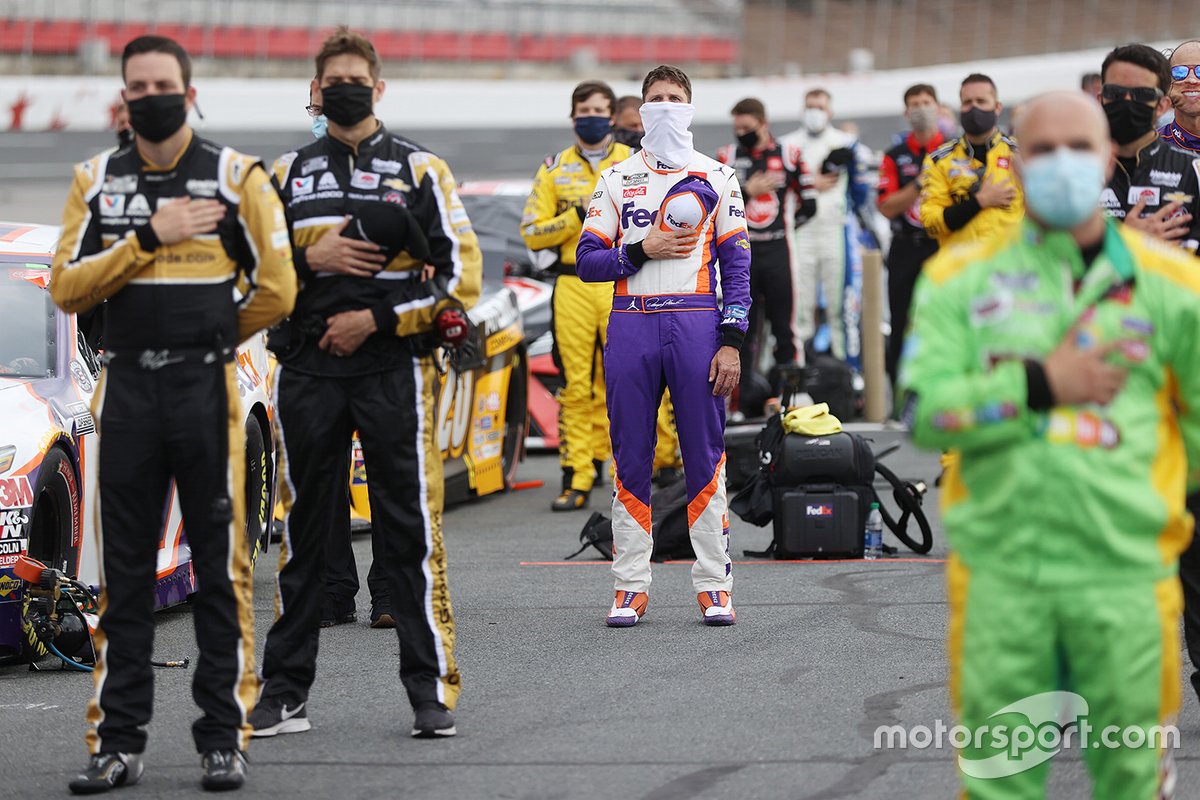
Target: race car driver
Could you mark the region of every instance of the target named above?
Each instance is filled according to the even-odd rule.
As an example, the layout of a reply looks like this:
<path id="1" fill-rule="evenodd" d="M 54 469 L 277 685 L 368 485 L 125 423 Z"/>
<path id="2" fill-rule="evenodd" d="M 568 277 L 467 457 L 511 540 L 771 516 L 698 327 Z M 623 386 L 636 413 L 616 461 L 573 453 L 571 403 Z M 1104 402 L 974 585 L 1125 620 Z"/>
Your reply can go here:
<path id="1" fill-rule="evenodd" d="M 894 384 L 903 341 L 908 323 L 908 314 L 914 286 L 924 262 L 936 252 L 937 244 L 926 232 L 919 215 L 919 175 L 926 155 L 940 147 L 945 141 L 937 127 L 938 105 L 935 87 L 927 84 L 914 84 L 904 93 L 905 115 L 911 127 L 911 133 L 886 152 L 880 165 L 877 204 L 882 215 L 891 221 L 892 238 L 887 257 L 889 306 L 891 329 L 886 356 L 886 369 Z"/>
<path id="2" fill-rule="evenodd" d="M 522 234 L 530 250 L 557 249 L 558 255 L 553 304 L 555 352 L 565 383 L 558 396 L 560 407 L 560 464 L 563 474 L 561 492 L 550 507 L 555 511 L 571 511 L 586 508 L 594 482 L 599 478 L 611 452 L 606 412 L 602 353 L 606 339 L 611 300 L 611 288 L 582 282 L 575 273 L 576 248 L 586 212 L 599 172 L 631 156 L 631 148 L 614 140 L 613 129 L 616 95 L 606 83 L 588 80 L 577 85 L 572 93 L 572 119 L 576 144 L 546 159 L 537 171 L 522 221 Z M 660 410 L 660 431 L 666 430 L 659 443 L 665 462 L 655 467 L 675 468 L 675 437 L 669 409 Z"/>
<path id="3" fill-rule="evenodd" d="M 172 479 L 177 488 L 198 586 L 193 606 L 199 650 L 192 692 L 204 715 L 192 726 L 196 747 L 202 755 L 204 789 L 237 789 L 244 783 L 250 727 L 246 718 L 257 691 L 250 562 L 246 538 L 244 430 L 234 360 L 237 344 L 286 316 L 295 300 L 296 286 L 283 211 L 261 162 L 196 136 L 185 121 L 196 100 L 189 56 L 177 42 L 157 35 L 130 40 L 122 54 L 122 69 L 135 144 L 105 152 L 78 166 L 64 213 L 63 232 L 53 262 L 50 291 L 56 303 L 67 312 L 82 312 L 104 301 L 105 366 L 92 408 L 103 443 L 98 458 L 99 501 L 95 529 L 101 552 L 101 615 L 95 634 L 95 695 L 88 708 L 90 763 L 69 785 L 74 793 L 95 793 L 138 782 L 153 704 L 151 596 L 164 506 Z"/>
<path id="4" fill-rule="evenodd" d="M 770 133 L 764 104 L 758 98 L 745 98 L 734 105 L 731 112 L 736 143 L 720 148 L 716 158 L 722 163 L 732 166 L 745 193 L 744 203 L 749 240 L 751 244 L 751 307 L 747 337 L 742 349 L 741 378 L 738 411 L 749 417 L 761 417 L 764 409 L 747 405 L 750 395 L 750 379 L 757 365 L 764 320 L 768 320 L 774 343 L 774 362 L 776 366 L 797 362 L 796 336 L 793 326 L 793 290 L 790 237 L 794 227 L 810 220 L 817 211 L 817 194 L 798 145 L 778 142 Z"/>
<path id="5" fill-rule="evenodd" d="M 602 172 L 589 207 L 577 254 L 577 273 L 584 282 L 612 285 L 612 314 L 605 357 L 607 400 L 616 467 L 613 518 L 615 598 L 606 621 L 609 626 L 634 626 L 646 609 L 650 582 L 651 528 L 651 466 L 655 417 L 665 385 L 674 397 L 684 464 L 690 536 L 697 556 L 691 578 L 707 625 L 734 624 L 725 491 L 724 402 L 739 381 L 740 348 L 748 325 L 750 252 L 738 183 L 732 169 L 695 151 L 689 129 L 693 113 L 690 80 L 679 68 L 663 65 L 651 70 L 643 81 L 641 113 L 646 129 L 641 153 Z M 719 311 L 715 291 L 719 280 L 725 308 Z"/>
<path id="6" fill-rule="evenodd" d="M 802 346 L 815 334 L 819 292 L 824 298 L 826 318 L 831 334 L 831 349 L 834 356 L 845 360 L 847 335 L 842 315 L 842 304 L 845 288 L 849 241 L 848 225 L 849 215 L 867 202 L 869 187 L 865 181 L 864 165 L 859 161 L 854 137 L 832 125 L 832 98 L 825 89 L 813 89 L 805 96 L 804 123 L 800 129 L 781 138 L 782 143 L 799 149 L 813 174 L 813 184 L 818 193 L 815 216 L 795 232 L 795 298 L 796 332 Z"/>
<path id="7" fill-rule="evenodd" d="M 1020 186 L 1013 179 L 1013 160 L 1016 150 L 1016 141 L 1000 132 L 997 121 L 1002 105 L 998 100 L 995 84 L 988 76 L 976 73 L 966 76 L 960 87 L 961 121 L 965 135 L 949 141 L 926 157 L 921 174 L 920 219 L 929 235 L 938 241 L 939 247 L 998 236 L 1023 217 L 1023 204 Z"/>
<path id="8" fill-rule="evenodd" d="M 1200 486 L 1200 406 L 1191 401 L 1200 391 L 1200 259 L 1106 218 L 1098 205 L 1113 153 L 1103 112 L 1092 99 L 1073 89 L 1032 100 L 1017 129 L 1024 161 L 1018 162 L 1029 218 L 1002 236 L 942 251 L 927 263 L 917 289 L 914 323 L 900 375 L 914 442 L 928 448 L 954 448 L 961 458 L 942 480 L 943 517 L 952 552 L 948 569 L 951 698 L 963 727 L 979 736 L 958 753 L 965 798 L 1044 798 L 1051 749 L 998 748 L 996 721 L 1059 722 L 1064 699 L 1070 699 L 1073 739 L 1090 771 L 1096 798 L 1170 797 L 1177 777 L 1170 746 L 1150 730 L 1173 721 L 1180 705 L 1179 586 L 1176 561 L 1192 536 L 1193 520 L 1184 507 L 1185 490 Z M 1100 742 L 1104 729 L 1150 735 L 1144 747 L 1106 746 L 1134 741 L 1124 735 Z M 1082 742 L 1081 715 L 1090 727 L 1089 744 Z"/>
<path id="9" fill-rule="evenodd" d="M 1100 201 L 1109 215 L 1145 232 L 1172 241 L 1193 252 L 1200 248 L 1200 162 L 1195 154 L 1177 150 L 1161 138 L 1154 128 L 1154 119 L 1172 105 L 1167 93 L 1172 82 L 1168 60 L 1154 48 L 1140 43 L 1117 47 L 1106 56 L 1102 69 L 1104 80 L 1100 95 L 1116 150 L 1117 166 Z"/>
<path id="10" fill-rule="evenodd" d="M 277 618 L 266 639 L 263 668 L 266 684 L 251 720 L 256 737 L 309 730 L 306 702 L 314 680 L 326 535 L 336 527 L 332 515 L 345 507 L 334 498 L 346 492 L 345 468 L 353 430 L 358 429 L 371 484 L 372 525 L 380 528 L 375 555 L 388 581 L 400 648 L 400 677 L 415 712 L 414 737 L 452 736 L 457 731 L 452 711 L 460 688 L 442 534 L 442 460 L 434 439 L 435 371 L 426 339 L 435 329 L 446 343 L 460 342 L 468 330 L 463 309 L 477 301 L 481 284 L 481 254 L 449 169 L 443 160 L 383 127 L 373 112 L 385 89 L 376 49 L 362 36 L 341 27 L 325 41 L 316 57 L 315 100 L 328 120 L 328 135 L 276 161 L 275 177 L 282 194 L 302 286 L 285 334 L 271 339 L 280 362 L 276 383 L 285 529 L 278 580 Z M 436 268 L 431 279 L 421 275 L 426 262 Z"/>
<path id="11" fill-rule="evenodd" d="M 1168 92 L 1172 105 L 1173 120 L 1159 130 L 1160 136 L 1174 147 L 1200 156 L 1200 41 L 1191 40 L 1181 44 L 1173 50 L 1170 59 L 1170 72 L 1171 82 Z"/>

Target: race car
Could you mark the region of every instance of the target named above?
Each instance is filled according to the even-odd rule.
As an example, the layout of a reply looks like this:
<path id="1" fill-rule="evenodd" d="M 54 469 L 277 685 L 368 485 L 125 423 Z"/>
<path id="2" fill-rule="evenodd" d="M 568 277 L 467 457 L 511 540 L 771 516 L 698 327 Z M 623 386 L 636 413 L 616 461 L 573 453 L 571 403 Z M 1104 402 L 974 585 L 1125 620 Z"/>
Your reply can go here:
<path id="1" fill-rule="evenodd" d="M 0 660 L 23 656 L 23 583 L 12 574 L 13 565 L 23 553 L 91 587 L 99 584 L 99 559 L 93 531 L 96 497 L 96 426 L 90 409 L 102 363 L 80 329 L 76 316 L 57 310 L 49 295 L 50 265 L 59 234 L 57 226 L 0 223 Z M 245 418 L 247 527 L 254 557 L 267 545 L 275 482 L 275 443 L 272 435 L 268 361 L 264 338 L 260 334 L 237 349 L 238 386 Z M 185 601 L 197 586 L 176 492 L 171 487 L 158 554 L 155 606 L 161 608 Z"/>
<path id="2" fill-rule="evenodd" d="M 553 353 L 552 304 L 554 273 L 550 271 L 555 257 L 552 251 L 529 251 L 519 231 L 525 203 L 532 189 L 532 180 L 514 180 L 466 182 L 459 187 L 459 194 L 478 236 L 483 253 L 485 275 L 501 280 L 516 294 L 525 327 L 527 341 L 529 426 L 525 442 L 526 449 L 557 450 L 559 446 L 557 393 L 563 382 Z"/>

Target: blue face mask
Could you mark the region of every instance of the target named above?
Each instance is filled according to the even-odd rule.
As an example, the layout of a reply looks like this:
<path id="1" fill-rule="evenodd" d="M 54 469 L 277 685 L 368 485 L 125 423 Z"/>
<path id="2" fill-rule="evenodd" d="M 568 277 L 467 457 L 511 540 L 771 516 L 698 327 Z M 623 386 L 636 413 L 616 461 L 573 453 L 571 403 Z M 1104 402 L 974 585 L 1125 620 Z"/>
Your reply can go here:
<path id="1" fill-rule="evenodd" d="M 596 145 L 600 143 L 608 136 L 612 129 L 610 117 L 592 116 L 575 117 L 574 124 L 574 131 L 581 141 L 588 145 Z"/>
<path id="2" fill-rule="evenodd" d="M 312 119 L 311 127 L 312 135 L 317 139 L 325 137 L 327 133 L 327 119 L 324 115 L 320 115 Z"/>
<path id="3" fill-rule="evenodd" d="M 1089 152 L 1081 152 L 1061 147 L 1051 153 L 1037 156 L 1025 162 L 1021 177 L 1027 206 L 1030 212 L 1046 226 L 1056 229 L 1071 229 L 1081 224 L 1097 211 L 1100 196 L 1106 183 L 1105 166 L 1099 155 Z"/>
<path id="4" fill-rule="evenodd" d="M 1157 130 L 1170 125 L 1175 119 L 1175 110 L 1171 108 L 1157 119 L 1155 125 Z"/>

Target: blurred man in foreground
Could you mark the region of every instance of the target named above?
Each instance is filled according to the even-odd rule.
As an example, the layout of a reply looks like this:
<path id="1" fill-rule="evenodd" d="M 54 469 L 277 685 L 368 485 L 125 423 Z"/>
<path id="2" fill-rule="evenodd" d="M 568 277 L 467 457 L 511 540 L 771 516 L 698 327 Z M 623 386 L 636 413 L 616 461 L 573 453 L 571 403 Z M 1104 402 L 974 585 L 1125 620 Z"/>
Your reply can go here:
<path id="1" fill-rule="evenodd" d="M 1192 536 L 1193 520 L 1184 507 L 1184 493 L 1200 484 L 1200 405 L 1191 401 L 1200 391 L 1200 260 L 1106 218 L 1097 205 L 1113 158 L 1104 115 L 1097 103 L 1074 91 L 1045 95 L 1031 102 L 1018 133 L 1023 149 L 1017 171 L 1026 191 L 1028 218 L 1005 235 L 942 251 L 927 263 L 917 289 L 912 337 L 900 371 L 908 421 L 916 444 L 961 454 L 943 480 L 943 516 L 952 551 L 949 566 L 951 699 L 962 724 L 978 738 L 959 752 L 965 798 L 1043 798 L 1053 744 L 1038 743 L 1018 755 L 996 739 L 1007 708 L 1023 723 L 1003 729 L 1015 738 L 1068 710 L 1068 727 L 1092 774 L 1095 798 L 1172 797 L 1175 780 L 1173 753 L 1153 729 L 1174 723 L 1180 703 L 1179 617 L 1182 603 L 1176 561 Z M 1108 726 L 1142 735 L 1145 746 L 1106 747 L 1099 739 Z"/>

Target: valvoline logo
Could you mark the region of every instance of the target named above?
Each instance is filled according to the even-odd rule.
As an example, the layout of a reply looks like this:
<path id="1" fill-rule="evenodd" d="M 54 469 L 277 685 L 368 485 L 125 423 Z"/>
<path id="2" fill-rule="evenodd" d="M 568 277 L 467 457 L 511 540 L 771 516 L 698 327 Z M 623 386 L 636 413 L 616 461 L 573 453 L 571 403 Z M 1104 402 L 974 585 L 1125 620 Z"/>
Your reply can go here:
<path id="1" fill-rule="evenodd" d="M 832 517 L 834 513 L 833 506 L 826 504 L 810 504 L 806 506 L 806 517 Z"/>

